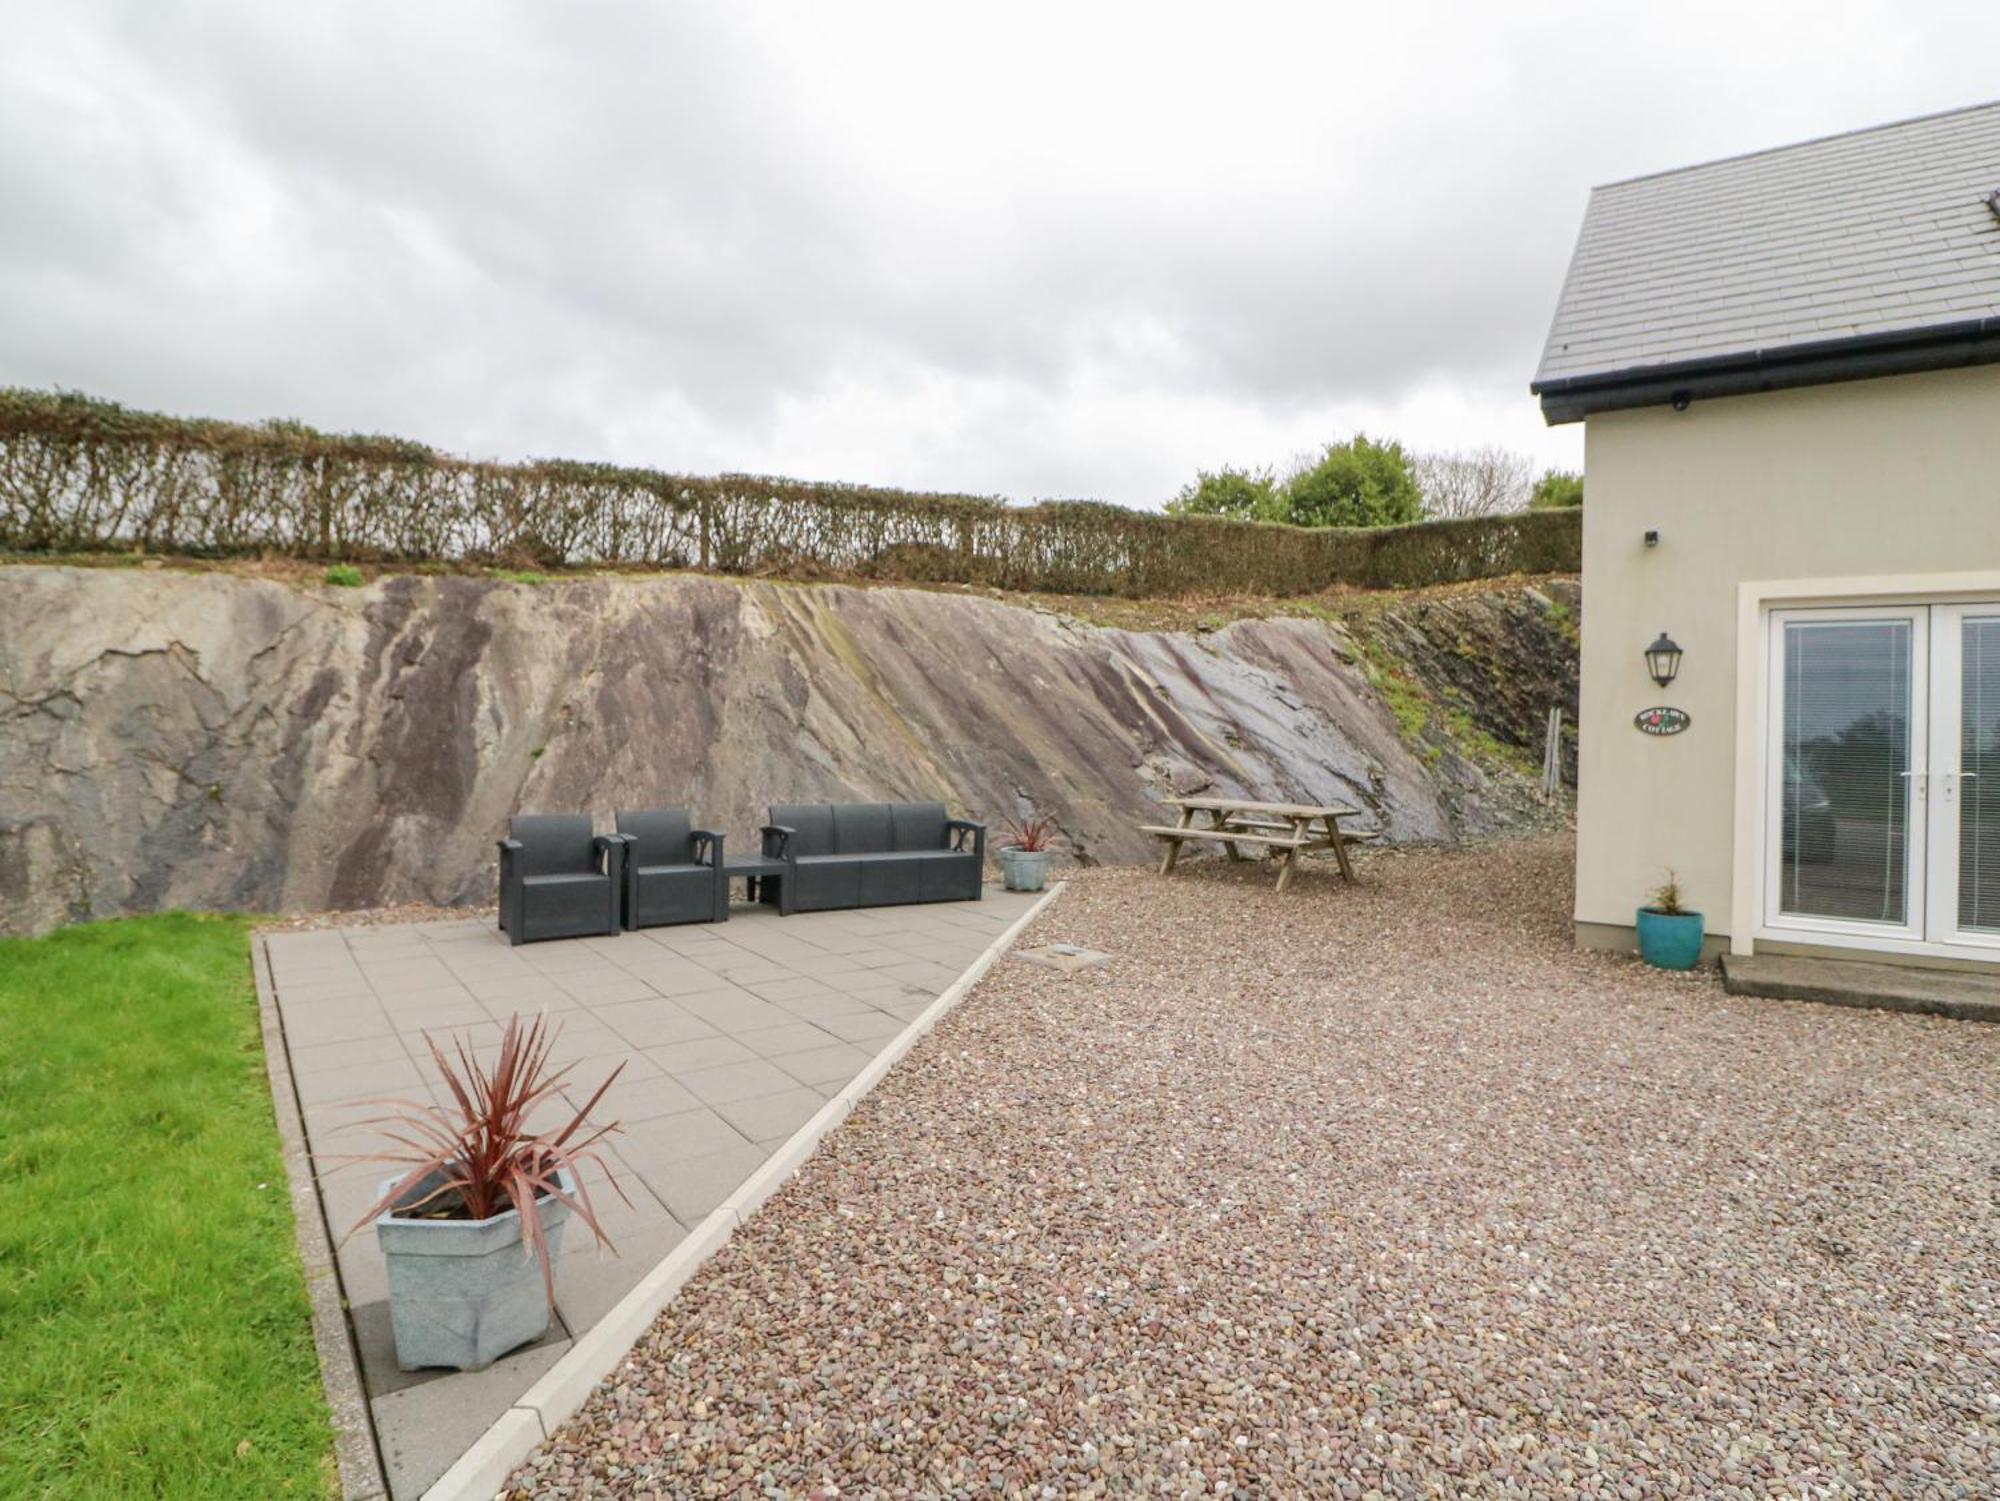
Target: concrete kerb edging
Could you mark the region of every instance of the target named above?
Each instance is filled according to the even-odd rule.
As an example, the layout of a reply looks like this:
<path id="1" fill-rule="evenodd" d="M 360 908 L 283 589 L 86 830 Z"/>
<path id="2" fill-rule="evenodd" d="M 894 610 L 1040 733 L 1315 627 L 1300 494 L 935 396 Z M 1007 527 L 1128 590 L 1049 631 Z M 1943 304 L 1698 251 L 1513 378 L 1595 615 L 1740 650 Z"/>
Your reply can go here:
<path id="1" fill-rule="evenodd" d="M 601 1320 L 574 1341 L 569 1351 L 519 1398 L 424 1494 L 424 1501 L 491 1501 L 514 1467 L 583 1404 L 597 1384 L 612 1373 L 691 1277 L 803 1165 L 824 1138 L 911 1048 L 947 1014 L 1065 888 L 1059 882 L 993 942 L 974 963 L 729 1197 L 699 1224 Z"/>
<path id="2" fill-rule="evenodd" d="M 287 1181 L 296 1241 L 310 1302 L 312 1331 L 334 1433 L 335 1458 L 343 1501 L 376 1501 L 389 1495 L 352 1339 L 329 1230 L 306 1143 L 304 1124 L 269 968 L 268 950 L 263 935 L 252 935 L 250 958 L 258 1002 L 268 1078 Z"/>

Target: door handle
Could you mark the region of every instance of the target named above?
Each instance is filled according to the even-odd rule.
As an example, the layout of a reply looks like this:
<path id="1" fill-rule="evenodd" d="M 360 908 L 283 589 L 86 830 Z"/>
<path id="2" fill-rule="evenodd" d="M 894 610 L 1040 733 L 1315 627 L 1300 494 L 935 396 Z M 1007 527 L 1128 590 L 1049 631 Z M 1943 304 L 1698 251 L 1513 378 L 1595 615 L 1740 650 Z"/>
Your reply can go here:
<path id="1" fill-rule="evenodd" d="M 1914 779 L 1913 784 L 1919 798 L 1927 798 L 1929 773 L 1927 771 L 1907 770 L 1897 775 L 1901 778 Z"/>

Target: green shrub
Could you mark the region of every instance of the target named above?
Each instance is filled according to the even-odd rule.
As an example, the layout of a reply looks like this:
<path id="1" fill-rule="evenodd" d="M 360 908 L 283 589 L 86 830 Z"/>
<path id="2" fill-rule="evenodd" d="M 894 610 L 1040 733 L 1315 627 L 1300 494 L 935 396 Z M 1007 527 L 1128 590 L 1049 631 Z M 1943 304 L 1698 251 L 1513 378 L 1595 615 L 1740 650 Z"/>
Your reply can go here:
<path id="1" fill-rule="evenodd" d="M 324 576 L 325 582 L 330 585 L 350 588 L 361 587 L 364 583 L 363 574 L 358 567 L 348 564 L 335 564 L 327 567 Z"/>
<path id="2" fill-rule="evenodd" d="M 1403 447 L 1395 441 L 1379 443 L 1359 433 L 1346 443 L 1329 444 L 1314 461 L 1294 473 L 1279 490 L 1277 519 L 1304 527 L 1371 527 L 1399 525 L 1417 521 L 1423 512 L 1423 496 Z"/>
<path id="3" fill-rule="evenodd" d="M 1249 470 L 1225 467 L 1215 471 L 1198 471 L 1197 480 L 1182 489 L 1165 507 L 1167 514 L 1178 516 L 1200 515 L 1229 517 L 1242 520 L 1277 520 L 1278 499 L 1275 478 L 1269 470 Z"/>
<path id="4" fill-rule="evenodd" d="M 1541 510 L 1580 507 L 1583 502 L 1584 479 L 1580 473 L 1552 468 L 1544 472 L 1533 488 L 1529 502 L 1530 509 Z"/>

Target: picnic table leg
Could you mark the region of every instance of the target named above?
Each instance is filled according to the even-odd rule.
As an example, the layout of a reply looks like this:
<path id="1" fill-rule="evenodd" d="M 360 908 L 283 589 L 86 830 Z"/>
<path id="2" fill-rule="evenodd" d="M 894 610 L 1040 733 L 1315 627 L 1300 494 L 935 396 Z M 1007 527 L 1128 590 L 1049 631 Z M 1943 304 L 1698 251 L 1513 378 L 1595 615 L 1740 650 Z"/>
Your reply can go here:
<path id="1" fill-rule="evenodd" d="M 1281 850 L 1275 847 L 1267 849 L 1267 858 L 1277 858 L 1281 862 L 1274 890 L 1280 894 L 1288 890 L 1295 874 L 1297 858 L 1301 848 L 1297 844 Z M 1287 819 L 1293 839 L 1303 841 L 1309 834 L 1312 820 L 1292 817 Z"/>
<path id="2" fill-rule="evenodd" d="M 1353 884 L 1355 878 L 1346 843 L 1339 830 L 1337 816 L 1329 815 L 1324 819 L 1343 880 Z"/>
<path id="3" fill-rule="evenodd" d="M 1167 847 L 1158 873 L 1163 876 L 1171 874 L 1176 864 L 1184 840 L 1169 838 L 1166 842 Z M 1188 828 L 1192 824 L 1193 808 L 1182 808 L 1178 828 Z"/>
<path id="4" fill-rule="evenodd" d="M 1222 829 L 1235 817 L 1233 810 L 1211 810 L 1211 827 Z M 1241 862 L 1244 858 L 1235 843 L 1224 840 L 1224 846 L 1227 857 L 1231 862 Z"/>

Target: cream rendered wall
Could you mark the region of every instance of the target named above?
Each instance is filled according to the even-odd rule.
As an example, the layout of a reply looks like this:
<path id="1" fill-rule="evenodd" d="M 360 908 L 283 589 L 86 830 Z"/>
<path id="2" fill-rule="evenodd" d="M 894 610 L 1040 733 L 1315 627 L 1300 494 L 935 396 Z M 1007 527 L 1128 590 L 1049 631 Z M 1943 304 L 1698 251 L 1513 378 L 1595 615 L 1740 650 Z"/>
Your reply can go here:
<path id="1" fill-rule="evenodd" d="M 1664 406 L 1587 418 L 1576 916 L 1582 943 L 1627 942 L 1635 908 L 1671 864 L 1712 935 L 1730 933 L 1736 848 L 1738 736 L 1758 733 L 1737 721 L 1739 585 L 1747 581 L 1797 580 L 1800 598 L 1812 597 L 1811 581 L 2000 570 L 2000 365 L 1701 401 L 1680 412 Z M 1641 652 L 1663 628 L 1687 651 L 1678 681 L 1663 693 L 1648 678 Z M 1688 710 L 1692 727 L 1674 738 L 1645 737 L 1631 723 L 1636 710 L 1663 702 Z M 1642 545 L 1648 529 L 1661 533 L 1656 549 Z"/>

